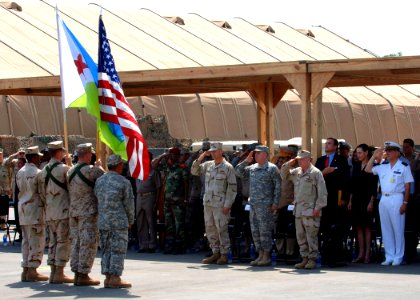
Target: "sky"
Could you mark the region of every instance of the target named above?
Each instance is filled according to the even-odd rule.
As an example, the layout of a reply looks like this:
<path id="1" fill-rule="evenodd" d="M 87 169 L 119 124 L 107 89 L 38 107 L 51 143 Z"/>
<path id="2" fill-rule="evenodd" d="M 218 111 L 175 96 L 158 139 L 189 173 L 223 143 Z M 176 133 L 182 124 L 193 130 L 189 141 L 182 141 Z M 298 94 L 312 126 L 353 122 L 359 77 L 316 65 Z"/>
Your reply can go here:
<path id="1" fill-rule="evenodd" d="M 210 20 L 220 20 L 238 17 L 243 18 L 255 24 L 268 24 L 276 22 L 283 22 L 297 29 L 309 29 L 313 26 L 323 26 L 355 44 L 380 56 L 401 52 L 403 56 L 420 55 L 420 0 L 353 0 L 349 1 L 339 0 L 292 0 L 288 1 L 280 0 L 149 0 L 72 0 L 79 2 L 94 2 L 109 8 L 122 5 L 135 8 L 148 8 L 163 16 L 183 15 L 189 13 L 197 13 Z"/>

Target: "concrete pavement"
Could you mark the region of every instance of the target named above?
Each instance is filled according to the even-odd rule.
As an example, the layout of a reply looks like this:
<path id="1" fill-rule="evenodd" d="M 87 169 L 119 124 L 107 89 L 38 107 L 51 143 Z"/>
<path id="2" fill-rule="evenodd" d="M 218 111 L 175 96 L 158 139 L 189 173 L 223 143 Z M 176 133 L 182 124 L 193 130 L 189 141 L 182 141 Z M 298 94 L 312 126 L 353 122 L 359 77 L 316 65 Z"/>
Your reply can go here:
<path id="1" fill-rule="evenodd" d="M 77 287 L 70 285 L 55 285 L 44 283 L 20 283 L 20 246 L 6 246 L 0 246 L 0 299 L 44 299 L 48 298 L 63 299 L 79 299 L 83 298 L 100 299 L 115 299 L 130 298 L 153 299 L 295 299 L 303 300 L 311 299 L 394 299 L 403 300 L 420 299 L 420 263 L 418 259 L 414 264 L 395 267 L 389 266 L 354 264 L 339 268 L 323 268 L 310 271 L 306 270 L 296 270 L 290 265 L 283 264 L 273 267 L 251 267 L 245 263 L 237 263 L 227 266 L 205 265 L 200 263 L 204 253 L 179 255 L 170 255 L 129 252 L 127 256 L 123 278 L 133 283 L 133 289 L 102 289 L 104 277 L 100 273 L 100 253 L 98 253 L 92 273 L 93 278 L 100 278 L 102 282 L 101 286 L 93 287 Z M 46 255 L 39 271 L 44 274 L 49 274 L 49 269 L 46 264 Z M 65 271 L 70 274 L 68 265 Z"/>

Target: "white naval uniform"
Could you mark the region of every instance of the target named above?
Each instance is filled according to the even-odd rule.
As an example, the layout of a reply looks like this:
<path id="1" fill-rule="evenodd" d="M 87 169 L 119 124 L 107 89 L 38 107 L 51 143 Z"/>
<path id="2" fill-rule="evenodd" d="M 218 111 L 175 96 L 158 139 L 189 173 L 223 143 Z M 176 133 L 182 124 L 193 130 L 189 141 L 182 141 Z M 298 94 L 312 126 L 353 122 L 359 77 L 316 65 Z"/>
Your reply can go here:
<path id="1" fill-rule="evenodd" d="M 378 175 L 381 187 L 382 194 L 379 205 L 379 209 L 383 242 L 385 251 L 385 263 L 387 264 L 400 265 L 404 256 L 404 247 L 405 245 L 404 236 L 405 214 L 401 215 L 400 212 L 400 208 L 404 200 L 405 184 L 414 182 L 414 180 L 409 165 L 398 160 L 391 169 L 390 162 L 386 161 L 379 165 L 374 166 L 372 170 L 373 174 Z"/>

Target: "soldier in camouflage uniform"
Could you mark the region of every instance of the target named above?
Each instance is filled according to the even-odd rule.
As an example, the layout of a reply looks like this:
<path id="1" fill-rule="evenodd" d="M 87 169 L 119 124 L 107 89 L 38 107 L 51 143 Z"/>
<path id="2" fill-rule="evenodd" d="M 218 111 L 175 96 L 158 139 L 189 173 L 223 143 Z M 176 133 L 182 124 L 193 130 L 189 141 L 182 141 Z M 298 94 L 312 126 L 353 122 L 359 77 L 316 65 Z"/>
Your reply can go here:
<path id="1" fill-rule="evenodd" d="M 39 274 L 36 269 L 40 266 L 43 257 L 43 253 L 45 246 L 45 208 L 38 191 L 38 178 L 40 171 L 37 166 L 42 155 L 39 151 L 38 146 L 26 148 L 26 158 L 28 161 L 23 168 L 18 171 L 16 180 L 19 191 L 19 213 L 23 237 L 22 244 L 22 263 L 23 271 L 21 277 L 21 281 L 44 281 L 48 280 L 48 276 Z"/>
<path id="2" fill-rule="evenodd" d="M 327 191 L 324 179 L 321 171 L 311 164 L 311 153 L 302 149 L 296 158 L 284 163 L 281 169 L 281 174 L 282 178 L 289 177 L 294 183 L 294 189 L 295 193 L 294 198 L 294 210 L 297 240 L 300 248 L 300 253 L 303 261 L 294 266 L 298 269 L 312 269 L 316 267 L 316 259 L 318 255 L 318 234 L 320 225 L 321 213 L 321 209 L 327 205 Z M 291 169 L 297 159 L 299 167 Z"/>
<path id="3" fill-rule="evenodd" d="M 12 173 L 11 169 L 4 161 L 3 153 L 3 149 L 1 147 L 0 150 L 0 194 L 2 195 L 6 195 L 11 196 L 12 190 L 11 185 Z M 5 231 L 5 224 L 1 224 L 1 229 Z M 6 220 L 6 216 L 0 216 L 1 219 Z"/>
<path id="4" fill-rule="evenodd" d="M 11 180 L 11 196 L 13 200 L 14 206 L 14 212 L 16 224 L 16 230 L 19 234 L 19 239 L 15 239 L 14 242 L 18 242 L 21 240 L 22 234 L 20 226 L 18 210 L 18 190 L 16 184 L 16 175 L 20 168 L 26 163 L 25 152 L 25 148 L 20 148 L 17 152 L 11 155 L 5 160 L 3 164 L 5 168 L 4 170 L 10 170 Z M 0 162 L 2 158 L 1 148 L 0 151 Z M 2 176 L 0 170 L 0 179 Z"/>
<path id="5" fill-rule="evenodd" d="M 203 199 L 204 209 L 204 214 L 206 233 L 213 255 L 201 261 L 207 264 L 213 263 L 222 264 L 228 264 L 227 254 L 230 248 L 230 239 L 228 230 L 228 226 L 230 219 L 230 211 L 237 193 L 237 188 L 235 172 L 231 164 L 226 161 L 223 156 L 222 143 L 212 143 L 210 149 L 200 155 L 198 159 L 194 161 L 191 169 L 191 173 L 196 176 L 205 175 L 205 191 Z M 213 160 L 202 163 L 205 157 L 211 155 Z"/>
<path id="6" fill-rule="evenodd" d="M 157 247 L 156 218 L 156 203 L 159 196 L 159 192 L 161 185 L 161 178 L 159 172 L 151 167 L 150 169 L 148 180 L 144 180 L 136 179 L 136 186 L 137 193 L 136 202 L 136 210 L 137 232 L 139 244 L 139 253 L 146 252 L 154 253 Z M 152 152 L 149 152 L 149 159 L 153 158 Z"/>
<path id="7" fill-rule="evenodd" d="M 294 200 L 294 186 L 293 182 L 290 178 L 290 174 L 281 180 L 281 192 L 277 221 L 276 232 L 286 232 L 291 222 L 294 222 L 294 217 L 288 209 L 289 204 L 292 204 Z M 277 158 L 276 164 L 280 171 L 283 164 L 292 159 L 296 157 L 297 153 L 297 149 L 287 146 L 289 147 L 280 147 L 279 151 L 279 155 Z M 286 241 L 283 239 L 277 239 L 276 244 L 279 253 L 284 253 L 287 255 L 293 255 L 295 251 L 296 239 L 289 236 Z"/>
<path id="8" fill-rule="evenodd" d="M 124 259 L 127 251 L 128 241 L 128 231 L 134 222 L 135 207 L 134 206 L 134 197 L 131 183 L 121 175 L 123 171 L 123 162 L 120 156 L 114 154 L 109 156 L 107 160 L 108 172 L 96 181 L 94 192 L 98 199 L 98 208 L 99 220 L 98 225 L 100 232 L 100 244 L 102 252 L 101 269 L 102 274 L 107 275 L 104 284 L 104 288 L 127 288 L 132 287 L 130 283 L 122 280 L 121 277 L 124 267 Z"/>
<path id="9" fill-rule="evenodd" d="M 97 228 L 98 216 L 98 204 L 97 199 L 94 193 L 94 186 L 97 179 L 104 174 L 104 170 L 100 166 L 100 161 L 96 161 L 96 166 L 89 165 L 92 157 L 92 143 L 80 144 L 75 148 L 78 156 L 78 162 L 67 172 L 67 184 L 70 197 L 70 201 L 69 216 L 71 247 L 70 261 L 71 269 L 75 274 L 74 285 L 96 285 L 100 284 L 100 280 L 95 280 L 89 277 L 97 250 L 99 233 Z"/>
<path id="10" fill-rule="evenodd" d="M 167 254 L 171 253 L 176 254 L 181 254 L 185 252 L 184 213 L 188 195 L 188 170 L 185 165 L 179 163 L 180 149 L 175 147 L 169 149 L 169 153 L 161 155 L 152 162 L 152 167 L 159 170 L 164 176 L 164 187 L 165 199 L 164 203 L 165 225 L 165 248 L 164 253 Z M 167 160 L 162 163 L 162 159 Z"/>
<path id="11" fill-rule="evenodd" d="M 281 189 L 280 174 L 277 166 L 268 161 L 269 148 L 265 146 L 257 146 L 254 151 L 251 151 L 246 159 L 235 167 L 236 171 L 239 177 L 249 177 L 250 181 L 250 195 L 249 199 L 250 209 L 250 218 L 251 232 L 256 249 L 259 253 L 258 258 L 250 263 L 253 266 L 266 266 L 271 264 L 272 234 L 274 219 L 273 213 L 277 211 L 280 197 Z M 253 160 L 254 152 L 256 164 L 248 166 Z"/>
<path id="12" fill-rule="evenodd" d="M 74 279 L 64 275 L 64 268 L 69 259 L 70 251 L 69 226 L 69 211 L 70 201 L 67 186 L 66 176 L 71 164 L 71 158 L 65 156 L 65 149 L 62 141 L 54 141 L 47 144 L 51 158 L 49 162 L 43 169 L 39 177 L 39 183 L 38 185 L 41 197 L 46 206 L 46 220 L 49 233 L 48 258 L 48 264 L 51 268 L 50 283 L 73 283 Z M 61 162 L 64 156 L 68 165 Z"/>

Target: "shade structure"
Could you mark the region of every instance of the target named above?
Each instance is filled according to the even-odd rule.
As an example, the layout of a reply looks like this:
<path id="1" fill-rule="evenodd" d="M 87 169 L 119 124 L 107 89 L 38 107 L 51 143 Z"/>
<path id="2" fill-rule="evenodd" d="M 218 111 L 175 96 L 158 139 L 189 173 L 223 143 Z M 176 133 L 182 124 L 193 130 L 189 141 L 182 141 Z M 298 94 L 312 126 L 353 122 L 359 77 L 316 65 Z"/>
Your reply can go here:
<path id="1" fill-rule="evenodd" d="M 243 64 L 297 61 L 315 61 L 342 59 L 375 58 L 373 54 L 321 26 L 300 30 L 280 22 L 269 24 L 253 24 L 241 18 L 213 21 L 194 13 L 183 16 L 162 16 L 148 9 L 132 10 L 122 8 L 104 11 L 104 19 L 106 23 L 113 53 L 119 71 L 154 70 L 170 70 L 174 68 L 239 65 Z M 324 137 L 333 136 L 346 139 L 353 145 L 363 142 L 378 145 L 386 139 L 399 140 L 409 136 L 416 140 L 420 138 L 415 129 L 419 126 L 418 85 L 404 86 L 388 86 L 330 87 L 323 90 L 322 130 Z M 256 118 L 257 106 L 249 92 L 234 92 L 152 96 L 137 96 L 129 99 L 137 115 L 165 115 L 172 137 L 199 139 L 206 137 L 216 140 L 257 140 L 258 124 Z M 2 39 L 0 45 L 0 79 L 59 75 L 54 1 L 18 1 L 22 11 L 0 7 L 0 30 Z M 6 95 L 0 96 L 1 134 L 27 135 L 33 132 L 40 134 L 59 134 L 63 131 L 60 98 L 51 96 L 45 97 Z M 99 10 L 96 5 L 72 5 L 60 7 L 64 20 L 94 58 L 97 53 L 97 22 Z M 297 92 L 291 88 L 284 96 L 274 111 L 274 138 L 278 140 L 289 139 L 301 135 L 301 122 L 300 99 Z M 94 121 L 82 110 L 68 110 L 69 133 L 95 136 Z"/>

